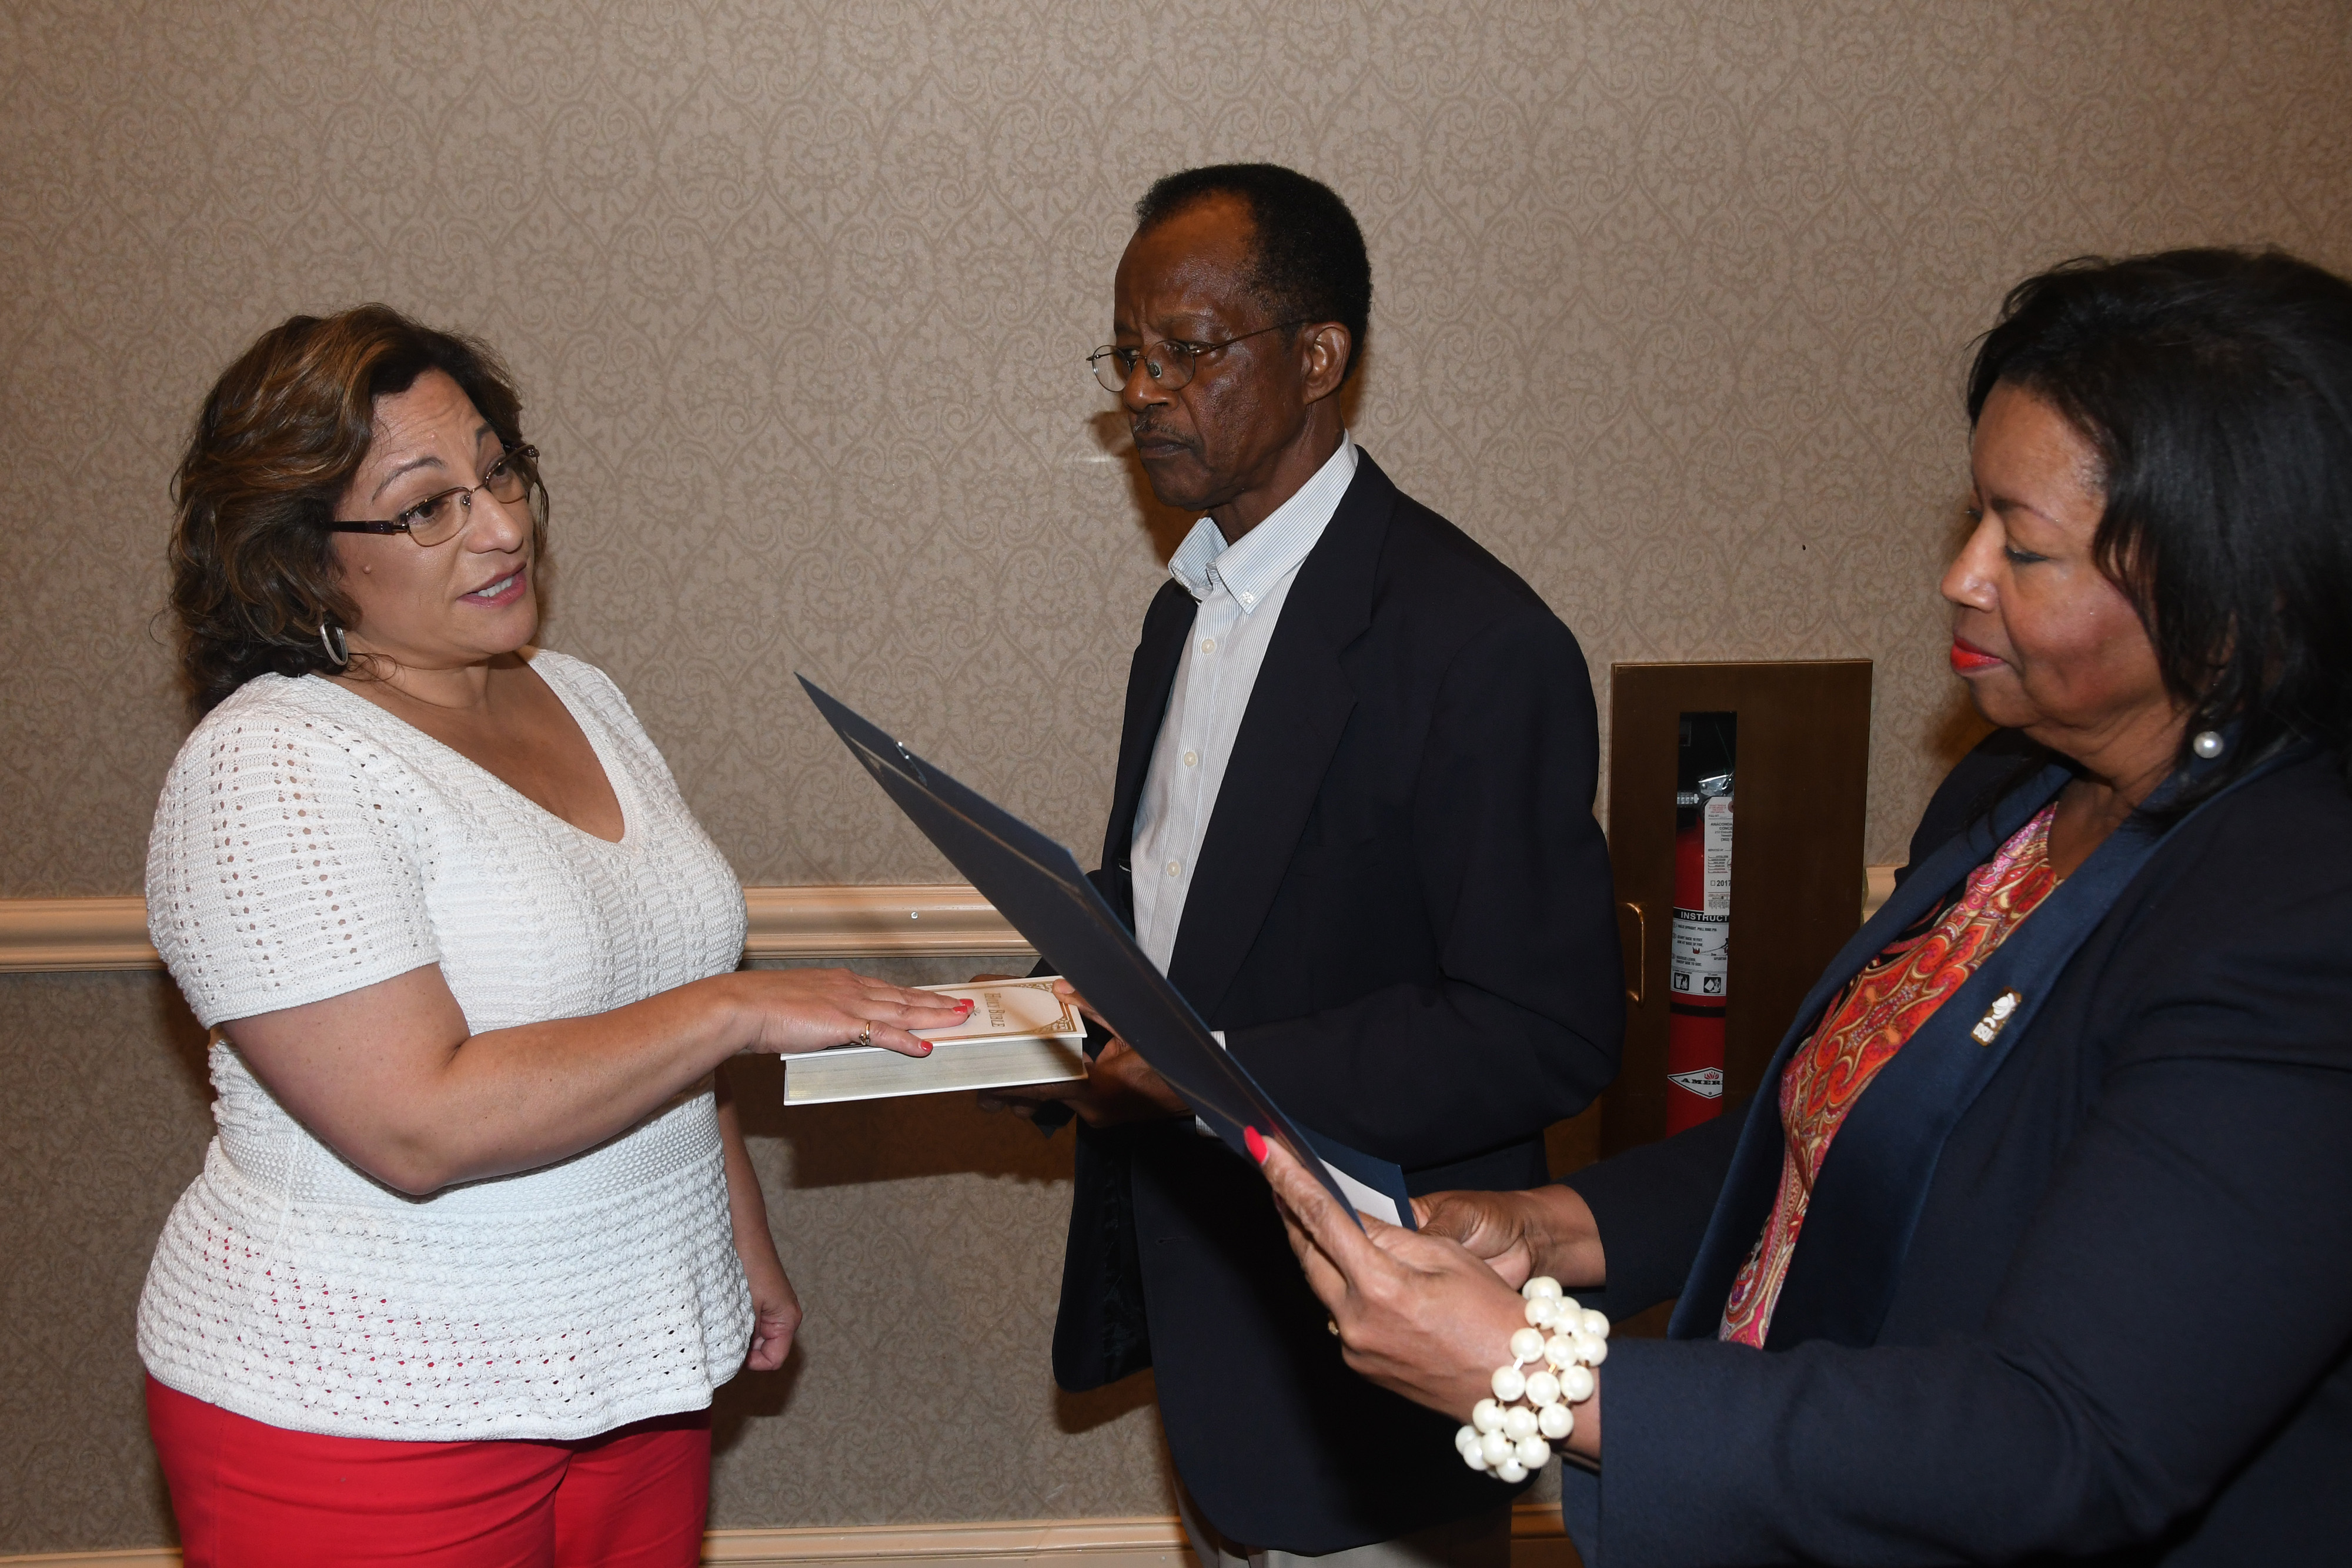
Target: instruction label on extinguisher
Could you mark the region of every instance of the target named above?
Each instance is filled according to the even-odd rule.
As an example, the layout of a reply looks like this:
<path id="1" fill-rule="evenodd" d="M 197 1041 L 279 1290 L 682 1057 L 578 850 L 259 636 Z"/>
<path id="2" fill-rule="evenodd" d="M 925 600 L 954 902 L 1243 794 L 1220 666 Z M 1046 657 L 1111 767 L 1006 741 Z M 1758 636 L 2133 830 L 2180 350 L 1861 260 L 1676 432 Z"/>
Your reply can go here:
<path id="1" fill-rule="evenodd" d="M 1670 989 L 1675 996 L 1720 1001 L 1727 996 L 1733 814 L 1733 797 L 1717 796 L 1706 799 L 1701 808 L 1703 887 L 1700 909 L 1675 907 L 1670 934 Z"/>

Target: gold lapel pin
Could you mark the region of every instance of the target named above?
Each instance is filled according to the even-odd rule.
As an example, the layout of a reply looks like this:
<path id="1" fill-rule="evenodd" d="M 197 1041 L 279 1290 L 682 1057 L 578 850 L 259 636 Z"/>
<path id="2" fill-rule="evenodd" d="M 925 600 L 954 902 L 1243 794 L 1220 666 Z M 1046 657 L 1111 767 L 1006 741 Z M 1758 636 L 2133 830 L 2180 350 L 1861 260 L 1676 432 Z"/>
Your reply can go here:
<path id="1" fill-rule="evenodd" d="M 1971 1036 L 1981 1045 L 1990 1045 L 2021 1002 L 2021 995 L 2014 989 L 2005 990 L 1994 999 L 1982 1017 L 1970 1031 Z"/>

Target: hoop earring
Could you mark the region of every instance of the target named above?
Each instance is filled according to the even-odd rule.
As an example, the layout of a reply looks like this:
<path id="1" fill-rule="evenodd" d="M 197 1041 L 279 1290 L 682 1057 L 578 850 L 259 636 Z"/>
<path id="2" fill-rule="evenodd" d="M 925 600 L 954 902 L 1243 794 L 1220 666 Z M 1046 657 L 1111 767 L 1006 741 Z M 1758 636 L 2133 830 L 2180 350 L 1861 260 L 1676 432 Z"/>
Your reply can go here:
<path id="1" fill-rule="evenodd" d="M 320 629 L 320 637 L 326 657 L 339 669 L 348 667 L 349 660 L 347 640 L 341 629 L 334 626 L 331 621 L 322 618 Z"/>

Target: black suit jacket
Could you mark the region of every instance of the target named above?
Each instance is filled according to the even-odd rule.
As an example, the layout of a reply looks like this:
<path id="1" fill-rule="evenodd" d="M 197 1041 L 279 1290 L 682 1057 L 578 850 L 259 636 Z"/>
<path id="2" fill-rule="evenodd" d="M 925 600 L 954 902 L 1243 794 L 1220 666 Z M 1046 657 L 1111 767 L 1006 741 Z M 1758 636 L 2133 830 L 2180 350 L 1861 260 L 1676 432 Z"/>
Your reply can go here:
<path id="1" fill-rule="evenodd" d="M 1570 1524 L 1591 1568 L 1673 1563 L 2336 1563 L 2352 1551 L 2352 798 L 2331 760 L 2308 757 L 2254 781 L 2170 832 L 2061 974 L 2041 1015 L 1946 1140 L 1885 1320 L 1867 1344 L 1836 1343 L 1837 1280 L 1860 1261 L 1800 1242 L 1764 1353 L 1707 1341 L 1614 1343 L 1604 1374 L 1604 1464 L 1599 1476 L 1570 1470 L 1564 1488 Z M 1740 1126 L 1730 1114 L 1710 1126 L 1570 1176 L 1600 1221 L 1612 1309 L 1630 1312 L 1683 1290 Z M 1914 866 L 1977 816 L 2021 747 L 1997 736 L 1947 779 L 1912 841 Z M 1719 1322 L 1724 1289 L 1701 1290 L 1700 1321 Z M 1761 1208 L 1730 1217 L 1747 1232 L 1761 1228 Z M 1777 1118 L 1771 1093 L 1747 1114 Z"/>
<path id="2" fill-rule="evenodd" d="M 1253 691 L 1202 848 L 1168 975 L 1278 1103 L 1307 1126 L 1405 1166 L 1412 1189 L 1522 1186 L 1546 1180 L 1543 1128 L 1581 1109 L 1613 1076 L 1622 1030 L 1622 978 L 1605 846 L 1591 812 L 1598 745 L 1590 676 L 1573 636 L 1525 583 L 1454 527 L 1406 497 L 1360 452 L 1354 481 L 1293 583 Z M 1289 1253 L 1259 1173 L 1186 1123 L 1097 1133 L 1082 1128 L 1054 1368 L 1063 1386 L 1080 1390 L 1152 1364 L 1169 1446 L 1187 1488 L 1215 1526 L 1247 1544 L 1319 1553 L 1384 1539 L 1508 1500 L 1509 1490 L 1458 1463 L 1448 1422 L 1353 1376 Z M 1152 601 L 1134 661 L 1099 886 L 1132 924 L 1129 859 L 1135 813 L 1196 605 L 1173 581 Z"/>

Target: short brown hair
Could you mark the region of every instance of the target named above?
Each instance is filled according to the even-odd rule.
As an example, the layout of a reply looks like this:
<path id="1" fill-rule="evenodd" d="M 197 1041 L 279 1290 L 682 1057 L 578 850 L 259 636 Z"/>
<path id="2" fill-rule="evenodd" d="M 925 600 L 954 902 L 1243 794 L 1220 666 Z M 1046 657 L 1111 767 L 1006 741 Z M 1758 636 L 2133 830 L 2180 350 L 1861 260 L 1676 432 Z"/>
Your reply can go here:
<path id="1" fill-rule="evenodd" d="M 373 444 L 375 401 L 407 391 L 426 371 L 438 370 L 455 380 L 508 449 L 521 446 L 520 401 L 509 372 L 488 346 L 472 338 L 432 329 L 382 304 L 367 304 L 328 317 L 295 316 L 263 334 L 221 377 L 205 399 L 173 483 L 175 517 L 170 549 L 170 603 L 184 635 L 183 667 L 200 711 L 208 710 L 257 674 L 330 673 L 338 667 L 322 644 L 321 623 L 352 624 L 355 612 L 343 589 L 326 524 Z M 534 553 L 544 550 L 544 507 L 535 507 Z"/>

